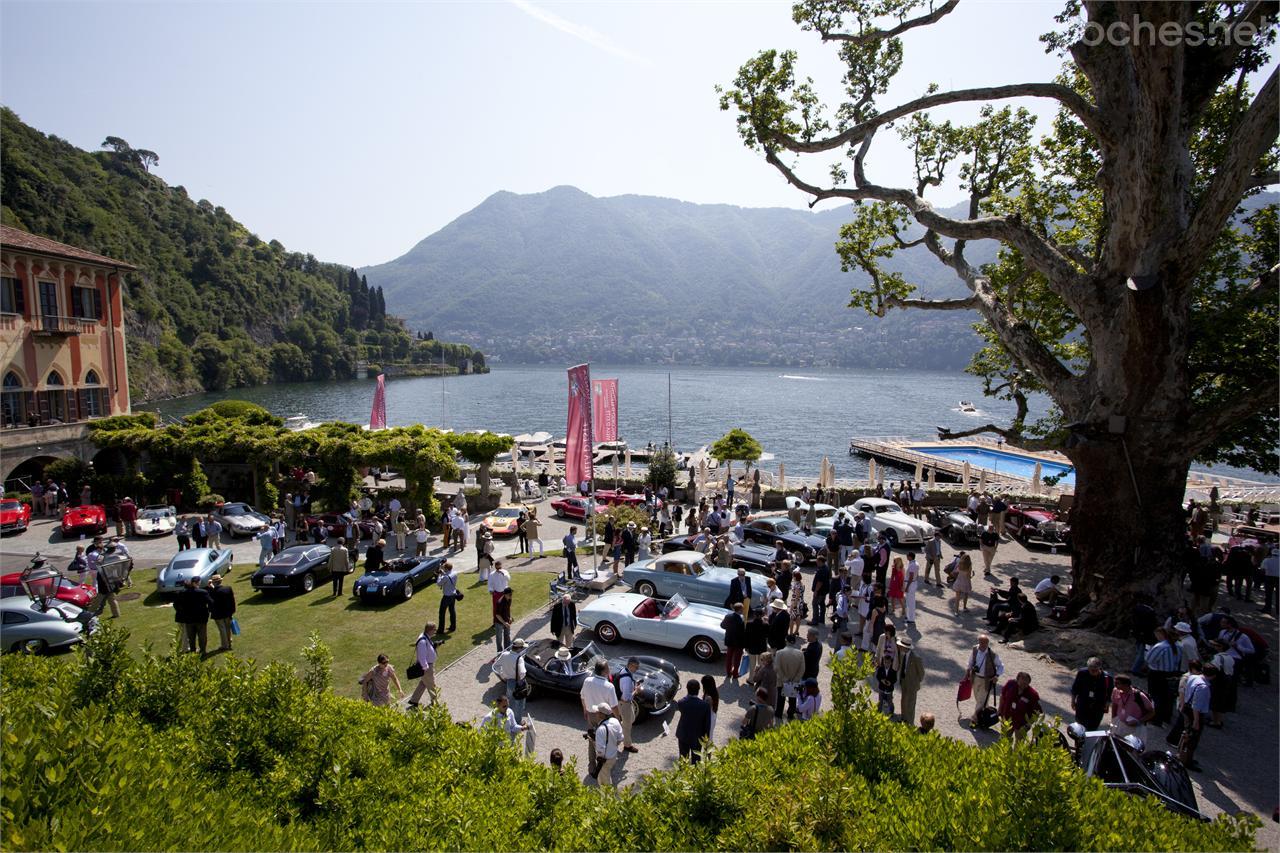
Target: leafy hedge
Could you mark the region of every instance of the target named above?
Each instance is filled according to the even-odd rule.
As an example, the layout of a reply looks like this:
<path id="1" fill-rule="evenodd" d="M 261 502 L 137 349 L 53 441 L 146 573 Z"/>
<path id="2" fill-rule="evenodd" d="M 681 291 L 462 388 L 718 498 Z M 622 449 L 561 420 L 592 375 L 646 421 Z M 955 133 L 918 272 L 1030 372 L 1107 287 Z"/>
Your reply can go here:
<path id="1" fill-rule="evenodd" d="M 649 775 L 643 785 L 620 793 L 582 786 L 573 770 L 562 775 L 521 757 L 498 733 L 457 726 L 437 708 L 412 716 L 313 690 L 284 663 L 261 668 L 230 658 L 218 667 L 189 656 L 129 658 L 123 631 L 107 626 L 92 640 L 92 658 L 13 658 L 5 667 L 4 763 L 0 770 L 0 841 L 6 849 L 207 849 L 232 850 L 552 849 L 1070 849 L 1231 850 L 1252 848 L 1256 819 L 1223 818 L 1207 825 L 1176 816 L 1150 801 L 1112 792 L 1079 775 L 1051 740 L 1014 750 L 1004 743 L 982 750 L 935 736 L 923 737 L 875 712 L 853 672 L 837 672 L 835 690 L 851 699 L 834 712 L 717 750 L 715 760 Z"/>

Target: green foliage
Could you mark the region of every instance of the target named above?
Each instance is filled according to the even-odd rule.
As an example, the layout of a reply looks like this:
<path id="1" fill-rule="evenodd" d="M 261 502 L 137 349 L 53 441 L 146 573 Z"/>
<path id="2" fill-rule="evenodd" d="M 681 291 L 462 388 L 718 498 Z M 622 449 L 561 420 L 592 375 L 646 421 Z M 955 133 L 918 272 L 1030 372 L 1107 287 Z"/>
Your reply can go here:
<path id="1" fill-rule="evenodd" d="M 753 462 L 759 459 L 763 451 L 761 446 L 747 431 L 735 427 L 711 445 L 709 449 L 710 455 L 721 461 L 729 461 L 736 460 Z"/>
<path id="2" fill-rule="evenodd" d="M 226 501 L 225 497 L 217 493 L 206 493 L 196 501 L 197 507 L 203 511 L 209 511 Z"/>
<path id="3" fill-rule="evenodd" d="M 331 650 L 321 639 L 318 632 L 312 632 L 308 638 L 308 642 L 301 652 L 306 664 L 302 679 L 308 690 L 316 694 L 328 693 L 332 687 L 332 674 L 333 656 Z"/>
<path id="4" fill-rule="evenodd" d="M 1253 848 L 1256 817 L 1224 817 L 1206 824 L 1173 815 L 1153 800 L 1115 792 L 1081 776 L 1051 737 L 1013 749 L 1007 740 L 984 750 L 935 735 L 923 736 L 875 711 L 867 689 L 850 661 L 837 666 L 834 710 L 805 723 L 792 723 L 718 749 L 708 761 L 650 773 L 643 784 L 621 792 L 583 786 L 573 770 L 562 774 L 524 758 L 497 732 L 455 725 L 443 708 L 408 714 L 314 691 L 285 664 L 260 667 L 231 656 L 215 667 L 193 655 L 128 657 L 119 652 L 119 634 L 91 640 L 92 656 L 16 657 L 6 665 L 6 709 L 0 728 L 6 759 L 0 766 L 0 842 L 5 849 L 434 850 L 713 850 L 969 849 L 1236 850 Z"/>
<path id="5" fill-rule="evenodd" d="M 4 492 L 4 498 L 16 500 L 20 502 L 30 504 L 34 507 L 32 493 L 27 491 L 8 490 Z"/>
<path id="6" fill-rule="evenodd" d="M 159 156 L 109 136 L 104 151 L 90 153 L 27 126 L 10 109 L 0 107 L 0 133 L 5 140 L 5 156 L 0 168 L 7 224 L 133 263 L 139 271 L 125 276 L 125 306 L 131 313 L 128 339 L 131 393 L 135 403 L 162 396 L 259 384 L 270 381 L 351 377 L 359 359 L 408 360 L 420 348 L 399 319 L 387 315 L 381 288 L 372 288 L 352 269 L 287 250 L 277 241 L 263 242 L 221 208 L 204 200 L 193 202 L 182 187 L 170 187 L 146 170 Z M 482 355 L 462 345 L 452 345 L 446 362 L 454 368 L 469 357 L 483 363 Z M 377 342 L 347 343 L 342 336 L 348 331 L 379 334 Z"/>
<path id="7" fill-rule="evenodd" d="M 629 523 L 635 523 L 637 528 L 648 527 L 650 519 L 647 511 L 641 507 L 620 504 L 608 507 L 607 512 L 595 515 L 592 520 L 593 529 L 596 534 L 602 533 L 607 519 L 612 519 L 616 530 L 624 527 Z"/>
<path id="8" fill-rule="evenodd" d="M 52 478 L 57 484 L 65 483 L 68 490 L 78 490 L 81 484 L 87 481 L 90 471 L 89 467 L 83 462 L 74 458 L 58 458 L 46 465 L 43 471 L 43 476 L 47 479 Z"/>
<path id="9" fill-rule="evenodd" d="M 513 437 L 485 431 L 481 433 L 448 434 L 447 439 L 449 444 L 466 459 L 478 465 L 478 478 L 481 496 L 488 498 L 490 479 L 490 467 L 497 455 L 510 449 L 514 443 Z"/>
<path id="10" fill-rule="evenodd" d="M 656 450 L 650 458 L 646 481 L 650 485 L 656 490 L 665 487 L 674 490 L 676 483 L 677 462 L 673 449 L 664 446 Z"/>

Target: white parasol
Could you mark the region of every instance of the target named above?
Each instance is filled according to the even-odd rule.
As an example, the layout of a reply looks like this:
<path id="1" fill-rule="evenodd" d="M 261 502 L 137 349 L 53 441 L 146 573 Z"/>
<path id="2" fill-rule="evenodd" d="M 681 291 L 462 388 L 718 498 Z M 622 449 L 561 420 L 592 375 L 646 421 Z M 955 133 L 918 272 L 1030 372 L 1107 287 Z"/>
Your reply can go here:
<path id="1" fill-rule="evenodd" d="M 877 465 L 875 459 L 869 459 L 869 470 L 868 479 L 869 489 L 874 491 L 876 483 L 877 471 Z"/>
<path id="2" fill-rule="evenodd" d="M 1039 494 L 1042 486 L 1042 468 L 1041 463 L 1037 461 L 1035 464 L 1031 480 L 1031 492 L 1034 494 Z"/>
<path id="3" fill-rule="evenodd" d="M 698 492 L 700 493 L 705 492 L 707 480 L 707 465 L 705 457 L 699 462 L 698 468 L 697 483 Z"/>
<path id="4" fill-rule="evenodd" d="M 967 490 L 969 488 L 970 476 L 970 462 L 964 461 L 962 468 L 962 487 Z"/>
<path id="5" fill-rule="evenodd" d="M 629 481 L 632 477 L 632 451 L 628 448 L 625 454 L 625 476 Z"/>
<path id="6" fill-rule="evenodd" d="M 914 482 L 918 484 L 923 480 L 923 460 L 918 460 L 916 464 L 914 475 Z"/>
<path id="7" fill-rule="evenodd" d="M 980 474 L 977 489 L 980 493 L 986 491 L 987 479 L 987 469 L 980 469 Z"/>
<path id="8" fill-rule="evenodd" d="M 518 445 L 513 444 L 510 453 L 512 461 L 513 471 L 518 481 L 520 470 L 521 452 Z"/>
<path id="9" fill-rule="evenodd" d="M 928 481 L 929 486 L 931 490 L 936 488 L 936 468 L 932 466 L 929 470 Z"/>
<path id="10" fill-rule="evenodd" d="M 785 470 L 785 465 L 780 462 L 778 472 L 778 487 L 781 492 L 785 493 L 786 489 Z"/>
<path id="11" fill-rule="evenodd" d="M 616 482 L 619 478 L 620 471 L 619 468 L 619 461 L 616 449 L 612 454 L 612 477 Z"/>

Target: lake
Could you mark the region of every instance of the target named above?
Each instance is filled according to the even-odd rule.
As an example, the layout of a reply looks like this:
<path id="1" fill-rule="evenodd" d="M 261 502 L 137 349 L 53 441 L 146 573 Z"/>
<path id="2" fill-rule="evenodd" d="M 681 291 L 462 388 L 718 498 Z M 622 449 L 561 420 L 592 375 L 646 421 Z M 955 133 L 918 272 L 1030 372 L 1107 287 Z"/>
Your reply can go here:
<path id="1" fill-rule="evenodd" d="M 789 476 L 816 477 L 822 456 L 829 456 L 840 479 L 867 475 L 867 461 L 847 455 L 850 437 L 897 436 L 920 440 L 936 439 L 936 425 L 961 429 L 989 422 L 1005 425 L 1015 412 L 1014 404 L 982 397 L 981 380 L 963 373 L 893 370 L 858 371 L 781 368 L 719 368 L 592 365 L 592 377 L 619 379 L 619 435 L 635 447 L 668 439 L 668 375 L 671 389 L 671 438 L 675 448 L 691 452 L 736 426 L 749 431 L 774 458 L 763 462 L 769 468 L 785 462 Z M 421 424 L 458 430 L 484 429 L 515 434 L 544 430 L 562 438 L 566 428 L 567 377 L 564 367 L 500 364 L 487 374 L 452 377 L 411 377 L 386 380 L 388 425 Z M 312 421 L 341 420 L 367 424 L 373 396 L 375 379 L 280 384 L 189 396 L 139 407 L 179 418 L 223 398 L 255 402 L 280 417 L 302 416 Z M 1032 418 L 1047 411 L 1047 397 L 1032 399 Z M 956 410 L 960 399 L 974 402 L 977 414 L 963 414 Z"/>

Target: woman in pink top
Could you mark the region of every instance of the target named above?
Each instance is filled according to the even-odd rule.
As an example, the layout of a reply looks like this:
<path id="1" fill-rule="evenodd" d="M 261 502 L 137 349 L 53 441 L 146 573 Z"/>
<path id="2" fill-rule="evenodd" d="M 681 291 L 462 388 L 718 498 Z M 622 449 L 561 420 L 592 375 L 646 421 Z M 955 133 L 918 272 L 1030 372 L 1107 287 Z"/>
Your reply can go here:
<path id="1" fill-rule="evenodd" d="M 905 613 L 905 575 L 904 562 L 901 557 L 895 557 L 892 564 L 892 568 L 888 588 L 888 594 L 891 615 L 900 612 Z"/>
<path id="2" fill-rule="evenodd" d="M 1145 741 L 1146 733 L 1146 723 L 1155 716 L 1155 707 L 1153 701 L 1143 692 L 1133 686 L 1131 676 L 1125 673 L 1120 673 L 1115 676 L 1115 685 L 1111 697 L 1112 732 L 1122 737 L 1132 734 Z"/>

